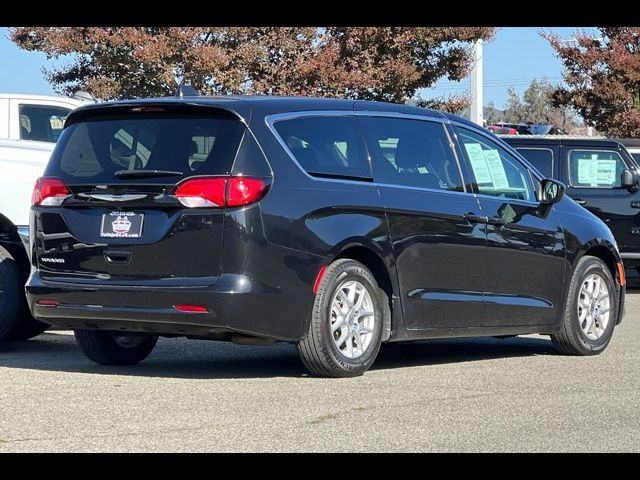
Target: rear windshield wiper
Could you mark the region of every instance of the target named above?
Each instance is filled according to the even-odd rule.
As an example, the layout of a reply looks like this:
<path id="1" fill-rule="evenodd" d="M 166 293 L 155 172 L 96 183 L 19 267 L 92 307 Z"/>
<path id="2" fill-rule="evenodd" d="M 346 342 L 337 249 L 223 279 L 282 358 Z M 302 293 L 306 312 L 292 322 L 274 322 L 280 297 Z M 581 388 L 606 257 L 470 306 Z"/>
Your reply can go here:
<path id="1" fill-rule="evenodd" d="M 114 175 L 119 178 L 137 178 L 152 177 L 175 176 L 182 176 L 184 173 L 180 171 L 160 170 L 142 170 L 120 170 L 115 172 Z"/>

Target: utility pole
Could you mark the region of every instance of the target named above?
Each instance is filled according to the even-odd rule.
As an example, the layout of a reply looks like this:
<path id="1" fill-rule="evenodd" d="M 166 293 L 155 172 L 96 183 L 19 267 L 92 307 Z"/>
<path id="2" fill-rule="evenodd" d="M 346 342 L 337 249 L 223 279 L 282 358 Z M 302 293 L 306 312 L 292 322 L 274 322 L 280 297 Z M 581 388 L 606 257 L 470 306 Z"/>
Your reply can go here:
<path id="1" fill-rule="evenodd" d="M 471 99 L 470 120 L 482 127 L 483 125 L 483 40 L 479 39 L 475 44 L 474 49 L 474 62 L 471 74 Z"/>

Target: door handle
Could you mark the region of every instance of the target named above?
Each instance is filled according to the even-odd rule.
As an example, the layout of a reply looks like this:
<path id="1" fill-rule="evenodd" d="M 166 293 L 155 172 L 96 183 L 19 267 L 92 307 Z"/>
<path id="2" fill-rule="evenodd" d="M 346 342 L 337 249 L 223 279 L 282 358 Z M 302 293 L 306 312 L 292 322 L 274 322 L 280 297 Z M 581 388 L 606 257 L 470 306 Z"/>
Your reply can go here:
<path id="1" fill-rule="evenodd" d="M 468 222 L 473 223 L 488 223 L 488 217 L 479 215 L 476 215 L 472 213 L 468 213 L 464 215 L 464 217 Z"/>
<path id="2" fill-rule="evenodd" d="M 488 219 L 488 224 L 500 227 L 504 226 L 507 222 L 501 218 L 499 217 L 494 217 L 496 216 L 489 218 Z"/>
<path id="3" fill-rule="evenodd" d="M 582 206 L 586 205 L 587 203 L 587 201 L 583 199 L 576 198 L 572 199 L 578 204 Z"/>

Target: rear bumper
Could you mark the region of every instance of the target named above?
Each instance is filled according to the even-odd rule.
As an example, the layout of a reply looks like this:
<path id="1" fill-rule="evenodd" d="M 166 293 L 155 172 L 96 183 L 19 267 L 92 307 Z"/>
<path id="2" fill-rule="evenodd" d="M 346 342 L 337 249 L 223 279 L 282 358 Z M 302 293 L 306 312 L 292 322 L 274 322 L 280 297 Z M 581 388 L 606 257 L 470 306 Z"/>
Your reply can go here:
<path id="1" fill-rule="evenodd" d="M 236 333 L 285 341 L 298 341 L 306 334 L 308 316 L 303 304 L 313 305 L 312 292 L 309 299 L 286 295 L 281 290 L 259 283 L 244 275 L 223 274 L 213 285 L 195 287 L 121 286 L 104 284 L 80 284 L 43 280 L 36 269 L 31 275 L 25 287 L 29 306 L 34 316 L 38 319 L 59 328 L 138 331 L 172 335 L 179 335 L 216 338 L 227 334 Z M 203 306 L 209 310 L 203 313 L 179 312 L 173 306 L 185 304 Z M 37 303 L 43 300 L 54 300 L 56 305 L 42 305 Z"/>

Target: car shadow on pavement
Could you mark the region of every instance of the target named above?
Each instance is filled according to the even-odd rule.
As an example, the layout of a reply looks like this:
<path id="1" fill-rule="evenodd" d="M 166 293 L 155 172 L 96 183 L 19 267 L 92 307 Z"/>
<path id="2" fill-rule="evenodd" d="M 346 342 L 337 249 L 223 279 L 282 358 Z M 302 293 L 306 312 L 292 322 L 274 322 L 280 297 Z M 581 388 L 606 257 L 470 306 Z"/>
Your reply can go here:
<path id="1" fill-rule="evenodd" d="M 269 347 L 240 346 L 224 342 L 197 341 L 181 339 L 161 339 L 152 354 L 141 364 L 133 366 L 103 366 L 94 364 L 84 356 L 76 345 L 73 336 L 67 333 L 49 332 L 29 341 L 0 345 L 0 367 L 8 368 L 63 372 L 90 373 L 105 375 L 115 375 L 196 379 L 268 378 L 277 377 L 303 377 L 308 375 L 297 355 L 295 346 L 284 343 Z M 555 354 L 551 342 L 545 337 L 501 338 L 481 338 L 434 340 L 408 343 L 384 345 L 371 370 L 382 370 L 421 366 L 450 364 L 504 358 Z"/>

